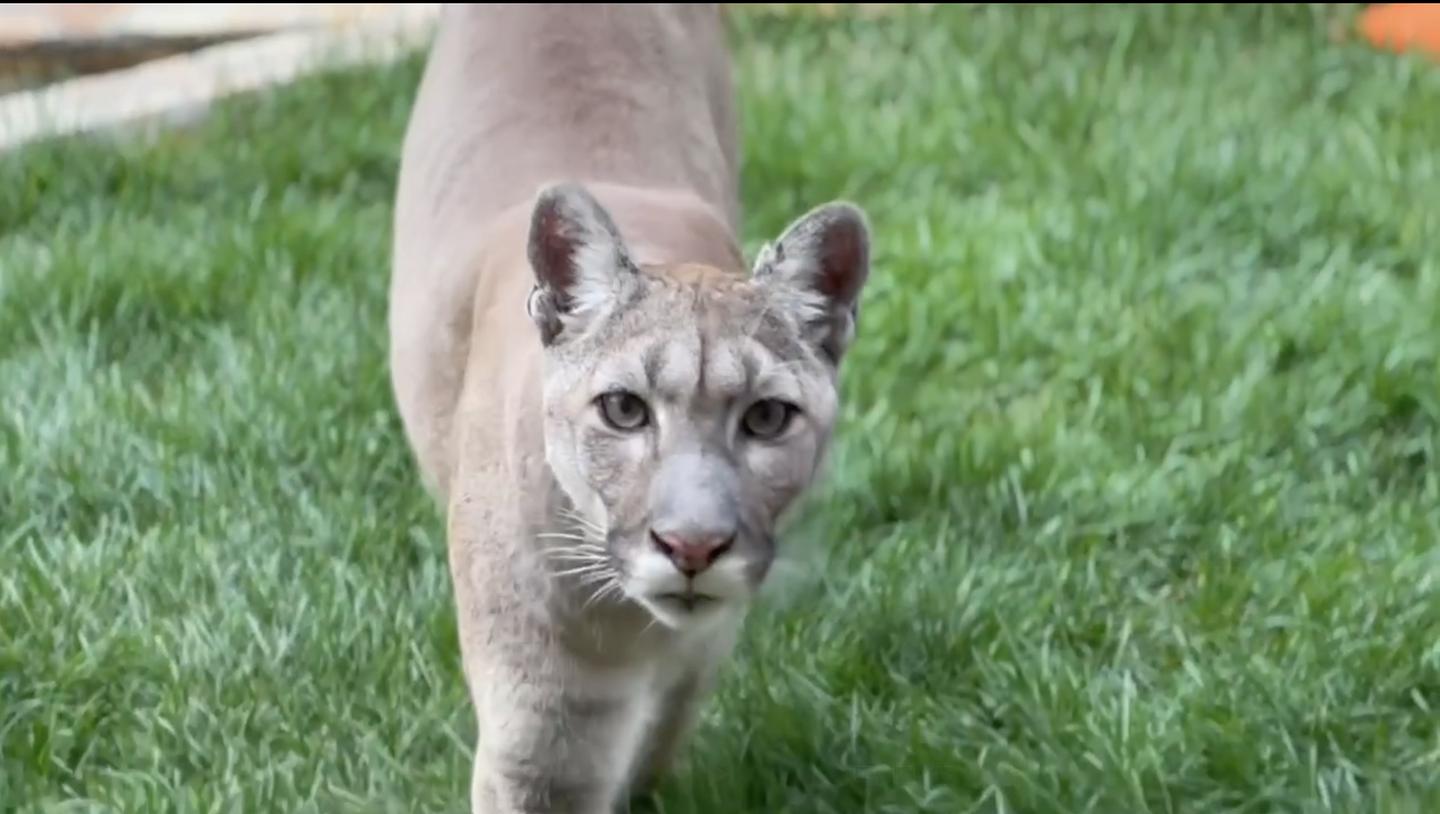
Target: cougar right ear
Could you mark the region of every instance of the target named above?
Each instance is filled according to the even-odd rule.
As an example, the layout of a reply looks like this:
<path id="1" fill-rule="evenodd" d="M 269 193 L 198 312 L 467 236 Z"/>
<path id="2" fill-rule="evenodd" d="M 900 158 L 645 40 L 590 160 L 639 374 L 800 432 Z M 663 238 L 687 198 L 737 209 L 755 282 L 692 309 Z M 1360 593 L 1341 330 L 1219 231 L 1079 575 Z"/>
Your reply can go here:
<path id="1" fill-rule="evenodd" d="M 553 343 L 567 329 L 576 328 L 595 315 L 608 309 L 634 277 L 636 270 L 617 227 L 604 207 L 582 186 L 570 182 L 545 187 L 538 195 L 531 218 L 527 255 L 537 282 L 527 301 L 527 310 L 537 326 L 546 345 Z"/>
<path id="2" fill-rule="evenodd" d="M 864 212 L 856 205 L 841 201 L 819 206 L 794 221 L 774 243 L 766 245 L 759 254 L 753 272 L 754 278 L 776 290 L 785 304 L 793 310 L 818 348 L 837 365 L 850 345 L 856 329 L 861 294 L 870 274 L 870 228 Z"/>

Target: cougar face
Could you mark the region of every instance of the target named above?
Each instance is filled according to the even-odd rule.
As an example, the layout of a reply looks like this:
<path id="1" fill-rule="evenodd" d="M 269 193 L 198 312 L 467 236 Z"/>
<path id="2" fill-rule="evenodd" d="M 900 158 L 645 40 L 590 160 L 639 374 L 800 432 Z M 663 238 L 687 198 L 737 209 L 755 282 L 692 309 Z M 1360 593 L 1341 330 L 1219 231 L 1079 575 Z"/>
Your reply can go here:
<path id="1" fill-rule="evenodd" d="M 762 252 L 750 276 L 702 265 L 642 269 L 632 261 L 621 236 L 602 206 L 580 186 L 551 186 L 539 196 L 532 221 L 529 256 L 537 280 L 528 305 L 545 347 L 544 421 L 547 462 L 584 519 L 588 565 L 580 568 L 602 592 L 607 585 L 648 609 L 663 625 L 688 627 L 745 602 L 762 583 L 775 555 L 776 523 L 815 477 L 837 416 L 836 368 L 853 331 L 858 296 L 868 273 L 868 231 L 862 213 L 847 204 L 830 204 L 805 215 Z"/>

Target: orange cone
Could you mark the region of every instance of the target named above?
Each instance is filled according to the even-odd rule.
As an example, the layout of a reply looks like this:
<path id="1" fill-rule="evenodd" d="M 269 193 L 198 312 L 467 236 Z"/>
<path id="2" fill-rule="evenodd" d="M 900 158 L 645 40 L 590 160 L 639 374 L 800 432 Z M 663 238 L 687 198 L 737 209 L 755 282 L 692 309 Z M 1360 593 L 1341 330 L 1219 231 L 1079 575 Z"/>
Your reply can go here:
<path id="1" fill-rule="evenodd" d="M 1397 52 L 1421 51 L 1440 59 L 1440 3 L 1403 3 L 1399 4 L 1377 4 L 1369 6 L 1361 15 L 1360 28 L 1362 34 L 1373 46 Z"/>

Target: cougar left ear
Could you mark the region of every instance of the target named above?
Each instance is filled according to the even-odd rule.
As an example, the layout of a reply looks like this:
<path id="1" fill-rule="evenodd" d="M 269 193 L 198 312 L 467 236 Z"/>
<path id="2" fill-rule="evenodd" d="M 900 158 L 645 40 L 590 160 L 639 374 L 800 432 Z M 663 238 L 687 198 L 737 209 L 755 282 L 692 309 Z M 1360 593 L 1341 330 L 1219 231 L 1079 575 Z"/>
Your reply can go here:
<path id="1" fill-rule="evenodd" d="M 608 307 L 623 291 L 636 272 L 619 231 L 610 215 L 593 195 L 580 184 L 562 183 L 546 187 L 538 194 L 531 218 L 527 254 L 536 282 L 527 302 L 527 310 L 540 331 L 542 340 L 547 345 L 557 340 L 565 330 L 576 328 Z"/>
<path id="2" fill-rule="evenodd" d="M 757 258 L 753 272 L 755 278 L 775 287 L 790 304 L 820 350 L 837 365 L 852 341 L 858 319 L 860 296 L 869 276 L 870 231 L 866 216 L 858 206 L 844 202 L 833 202 L 818 207 L 794 221 L 774 243 L 764 247 Z"/>

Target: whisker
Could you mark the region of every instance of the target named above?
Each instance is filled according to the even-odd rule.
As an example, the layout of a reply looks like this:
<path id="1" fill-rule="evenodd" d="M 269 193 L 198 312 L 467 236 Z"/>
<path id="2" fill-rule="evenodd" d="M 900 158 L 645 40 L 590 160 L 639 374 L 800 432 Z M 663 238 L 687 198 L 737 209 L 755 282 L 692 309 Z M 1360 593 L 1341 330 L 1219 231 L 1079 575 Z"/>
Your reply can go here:
<path id="1" fill-rule="evenodd" d="M 596 591 L 608 585 L 615 585 L 615 572 L 607 570 L 601 575 L 594 575 L 585 581 L 585 585 L 591 585 L 596 586 Z"/>
<path id="2" fill-rule="evenodd" d="M 571 521 L 580 529 L 589 533 L 594 536 L 598 536 L 603 537 L 605 533 L 604 527 L 581 514 L 572 510 L 562 510 L 560 513 L 562 517 Z"/>
<path id="3" fill-rule="evenodd" d="M 557 567 L 569 567 L 587 564 L 598 563 L 608 563 L 609 559 L 607 556 L 589 553 L 563 557 L 552 558 L 553 564 Z"/>
<path id="4" fill-rule="evenodd" d="M 608 569 L 595 573 L 589 574 L 579 580 L 583 586 L 588 586 L 604 582 L 607 580 L 613 580 L 614 575 Z"/>
<path id="5" fill-rule="evenodd" d="M 603 562 L 595 562 L 553 573 L 554 576 L 559 577 L 573 576 L 600 573 L 608 570 L 608 564 Z"/>
<path id="6" fill-rule="evenodd" d="M 604 597 L 608 596 L 612 591 L 619 596 L 623 596 L 623 591 L 618 582 L 611 579 L 598 588 L 582 606 L 581 610 L 584 611 Z"/>
<path id="7" fill-rule="evenodd" d="M 561 547 L 547 551 L 545 555 L 554 557 L 567 556 L 597 556 L 604 555 L 606 550 L 597 546 L 571 546 L 567 547 Z"/>
<path id="8" fill-rule="evenodd" d="M 588 559 L 558 564 L 565 569 L 557 573 L 566 573 L 605 568 L 609 566 L 608 560 L 600 559 Z"/>
<path id="9" fill-rule="evenodd" d="M 559 564 L 578 562 L 583 562 L 598 561 L 608 559 L 602 552 L 576 551 L 567 551 L 565 552 L 559 552 L 549 555 L 548 559 Z"/>
<path id="10" fill-rule="evenodd" d="M 567 540 L 573 541 L 573 545 L 563 547 L 586 548 L 596 549 L 604 547 L 604 541 L 596 539 L 573 535 L 548 533 L 543 535 L 536 535 L 543 538 Z"/>
<path id="11" fill-rule="evenodd" d="M 606 551 L 605 547 L 597 544 L 587 543 L 567 546 L 559 546 L 548 550 L 547 554 L 553 556 L 562 554 L 577 553 L 600 553 Z"/>
<path id="12" fill-rule="evenodd" d="M 584 543 L 592 542 L 591 538 L 585 536 L 564 532 L 541 532 L 534 535 L 538 538 L 545 539 L 557 539 L 578 541 Z"/>

